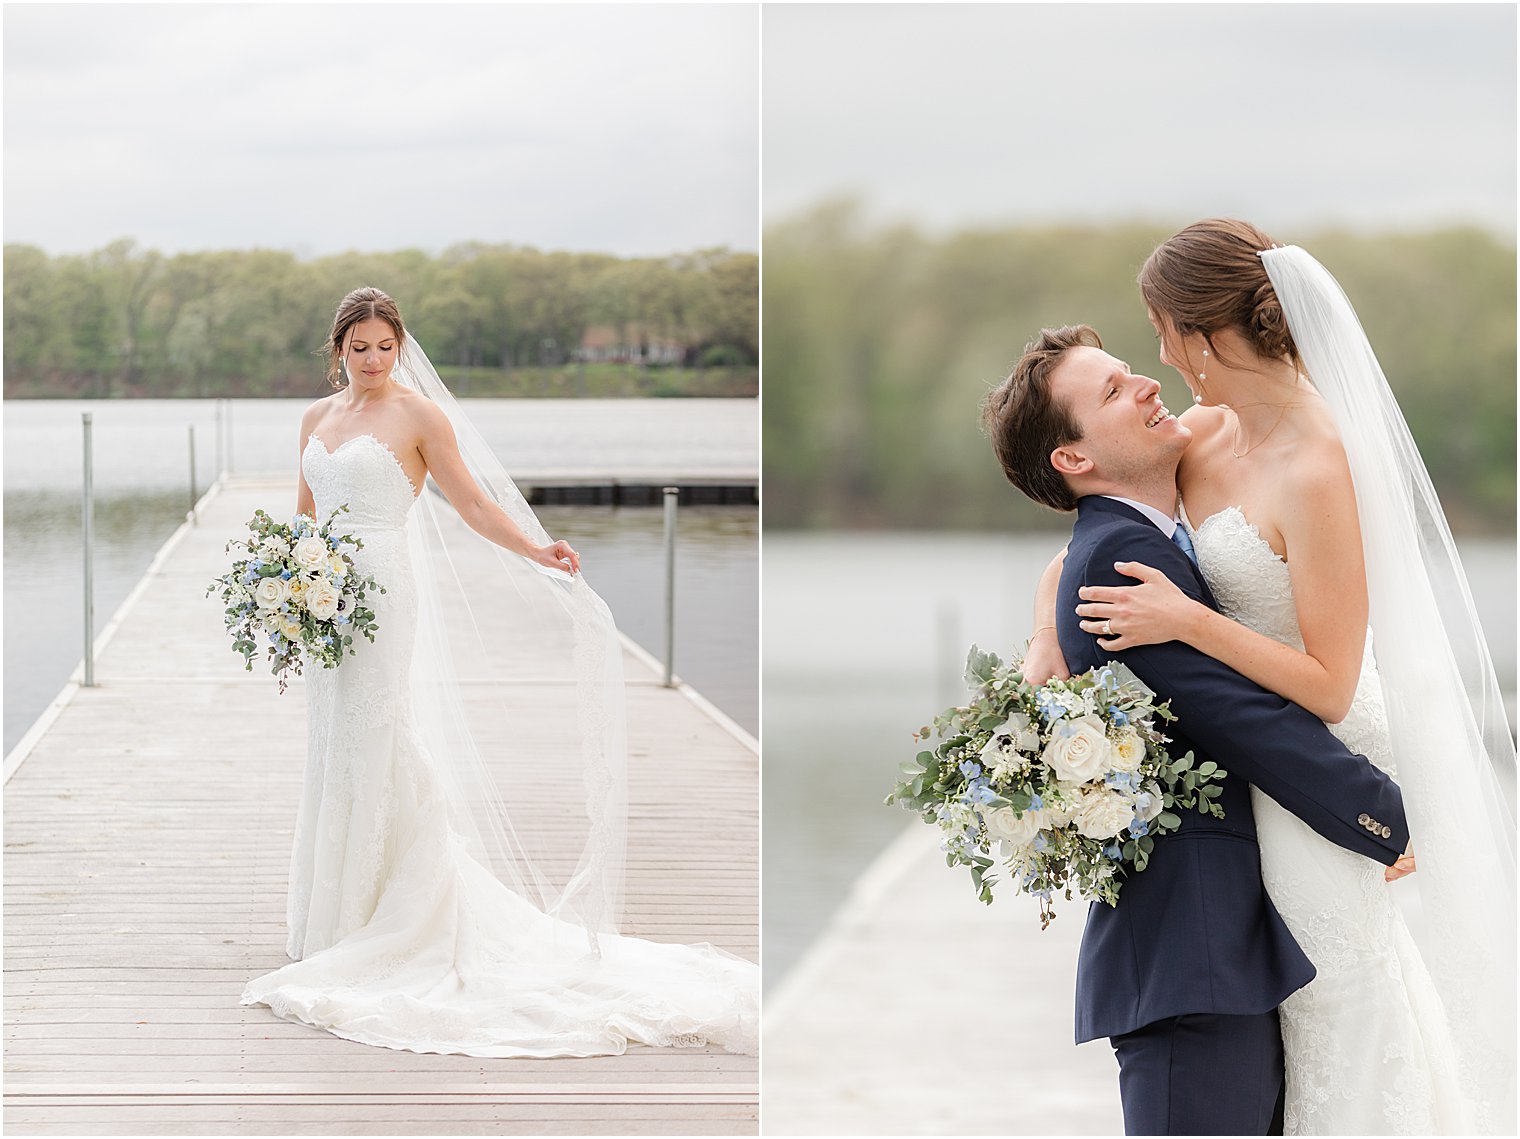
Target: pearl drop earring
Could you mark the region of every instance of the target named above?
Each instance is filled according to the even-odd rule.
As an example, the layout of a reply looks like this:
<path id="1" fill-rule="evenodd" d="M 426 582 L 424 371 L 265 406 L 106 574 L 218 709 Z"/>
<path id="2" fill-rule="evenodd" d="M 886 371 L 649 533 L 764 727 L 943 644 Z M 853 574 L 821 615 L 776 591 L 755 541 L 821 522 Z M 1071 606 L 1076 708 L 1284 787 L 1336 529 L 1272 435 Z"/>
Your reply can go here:
<path id="1" fill-rule="evenodd" d="M 1198 380 L 1201 382 L 1206 380 L 1206 371 L 1201 371 L 1197 373 Z M 1194 404 L 1202 404 L 1202 396 L 1195 393 L 1193 397 Z M 1203 349 L 1203 355 L 1206 361 L 1209 355 L 1208 349 Z"/>

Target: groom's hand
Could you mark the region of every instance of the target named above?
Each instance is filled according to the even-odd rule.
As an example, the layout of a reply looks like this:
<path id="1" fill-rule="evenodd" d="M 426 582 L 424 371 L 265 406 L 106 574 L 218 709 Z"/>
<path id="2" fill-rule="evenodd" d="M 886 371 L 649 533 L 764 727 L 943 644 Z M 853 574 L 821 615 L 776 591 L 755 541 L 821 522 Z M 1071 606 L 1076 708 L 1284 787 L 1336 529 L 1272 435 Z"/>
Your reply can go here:
<path id="1" fill-rule="evenodd" d="M 1385 881 L 1390 883 L 1416 871 L 1416 860 L 1412 854 L 1412 842 L 1406 849 L 1404 855 L 1400 856 L 1393 865 L 1385 868 Z"/>

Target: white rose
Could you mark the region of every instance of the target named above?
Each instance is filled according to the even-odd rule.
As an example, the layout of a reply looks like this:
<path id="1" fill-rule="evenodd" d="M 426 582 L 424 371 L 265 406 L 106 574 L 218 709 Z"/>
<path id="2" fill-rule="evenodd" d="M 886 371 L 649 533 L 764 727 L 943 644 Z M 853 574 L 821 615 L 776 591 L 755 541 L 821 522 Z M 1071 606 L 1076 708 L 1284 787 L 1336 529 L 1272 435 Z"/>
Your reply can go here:
<path id="1" fill-rule="evenodd" d="M 289 615 L 282 615 L 281 628 L 280 630 L 285 637 L 293 640 L 298 638 L 302 630 L 302 626 L 300 621 Z"/>
<path id="2" fill-rule="evenodd" d="M 292 560 L 303 570 L 313 570 L 324 566 L 329 554 L 327 544 L 320 538 L 308 535 L 297 542 L 292 552 Z"/>
<path id="3" fill-rule="evenodd" d="M 267 610 L 277 608 L 285 602 L 288 596 L 288 587 L 286 581 L 277 576 L 260 578 L 253 590 L 255 600 L 260 607 Z"/>
<path id="4" fill-rule="evenodd" d="M 336 554 L 332 554 L 328 556 L 327 567 L 327 571 L 333 577 L 341 579 L 347 574 L 347 566 L 341 557 Z"/>
<path id="5" fill-rule="evenodd" d="M 1125 729 L 1112 744 L 1111 764 L 1113 769 L 1125 773 L 1135 772 L 1145 757 L 1146 751 L 1144 743 L 1140 736 L 1131 729 Z"/>
<path id="6" fill-rule="evenodd" d="M 1042 757 L 1062 781 L 1082 783 L 1102 775 L 1108 768 L 1111 748 L 1108 743 L 1103 721 L 1095 716 L 1084 716 L 1057 726 L 1056 735 L 1046 747 Z"/>
<path id="7" fill-rule="evenodd" d="M 1037 833 L 1047 825 L 1043 810 L 1028 810 L 1019 818 L 1011 807 L 1002 807 L 983 813 L 990 842 L 1002 842 L 1004 855 L 1016 854 L 1032 843 Z"/>
<path id="8" fill-rule="evenodd" d="M 1134 807 L 1136 817 L 1146 822 L 1150 822 L 1160 815 L 1164 808 L 1163 792 L 1159 785 L 1153 781 L 1148 781 L 1143 786 L 1142 790 L 1136 796 Z"/>
<path id="9" fill-rule="evenodd" d="M 268 612 L 263 615 L 262 620 L 263 625 L 266 631 L 272 633 L 279 632 L 281 627 L 281 615 L 275 612 Z"/>
<path id="10" fill-rule="evenodd" d="M 319 620 L 330 620 L 338 611 L 339 591 L 327 579 L 318 579 L 307 587 L 304 600 L 307 610 Z"/>
<path id="11" fill-rule="evenodd" d="M 1114 837 L 1126 828 L 1134 817 L 1133 804 L 1129 797 L 1119 793 L 1103 790 L 1094 790 L 1084 795 L 1076 817 L 1076 827 L 1079 833 L 1087 837 L 1100 840 Z"/>

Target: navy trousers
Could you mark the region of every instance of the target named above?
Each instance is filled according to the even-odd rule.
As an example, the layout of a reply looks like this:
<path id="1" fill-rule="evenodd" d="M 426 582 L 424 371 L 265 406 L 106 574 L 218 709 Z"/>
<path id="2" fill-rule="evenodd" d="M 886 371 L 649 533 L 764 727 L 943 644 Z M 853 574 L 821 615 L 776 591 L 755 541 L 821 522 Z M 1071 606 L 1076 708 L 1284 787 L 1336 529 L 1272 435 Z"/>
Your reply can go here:
<path id="1" fill-rule="evenodd" d="M 1126 1135 L 1281 1135 L 1285 1063 L 1276 1009 L 1259 1015 L 1190 1014 L 1164 1019 L 1111 1039 L 1120 1068 L 1120 1086 Z"/>

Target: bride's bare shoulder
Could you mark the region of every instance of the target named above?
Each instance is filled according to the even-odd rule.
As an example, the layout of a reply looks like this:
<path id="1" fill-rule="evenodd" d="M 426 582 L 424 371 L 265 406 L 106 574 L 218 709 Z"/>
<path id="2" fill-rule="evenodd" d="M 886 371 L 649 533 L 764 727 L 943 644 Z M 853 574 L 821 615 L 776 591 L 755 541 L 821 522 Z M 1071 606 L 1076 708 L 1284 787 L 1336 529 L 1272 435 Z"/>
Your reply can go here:
<path id="1" fill-rule="evenodd" d="M 317 427 L 343 392 L 339 391 L 313 401 L 303 412 L 301 422 L 301 432 L 303 437 L 307 435 Z"/>
<path id="2" fill-rule="evenodd" d="M 1334 422 L 1328 414 L 1306 418 L 1292 445 L 1291 461 L 1284 464 L 1284 488 L 1299 496 L 1324 492 L 1350 491 L 1352 487 L 1350 470 L 1344 443 Z"/>
<path id="3" fill-rule="evenodd" d="M 1192 431 L 1196 439 L 1208 438 L 1221 431 L 1227 421 L 1227 414 L 1223 408 L 1205 405 L 1191 405 L 1178 416 L 1178 420 Z"/>
<path id="4" fill-rule="evenodd" d="M 424 439 L 450 427 L 448 417 L 438 403 L 423 393 L 410 389 L 404 389 L 399 395 L 398 409 L 405 415 L 408 424 L 419 436 Z"/>

